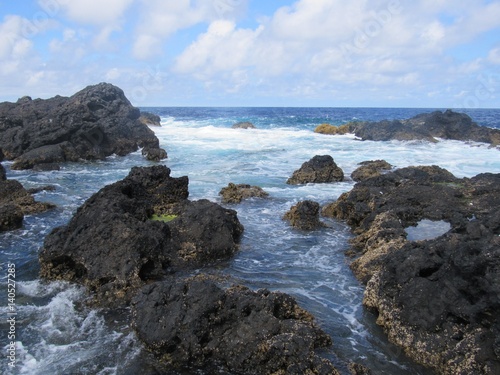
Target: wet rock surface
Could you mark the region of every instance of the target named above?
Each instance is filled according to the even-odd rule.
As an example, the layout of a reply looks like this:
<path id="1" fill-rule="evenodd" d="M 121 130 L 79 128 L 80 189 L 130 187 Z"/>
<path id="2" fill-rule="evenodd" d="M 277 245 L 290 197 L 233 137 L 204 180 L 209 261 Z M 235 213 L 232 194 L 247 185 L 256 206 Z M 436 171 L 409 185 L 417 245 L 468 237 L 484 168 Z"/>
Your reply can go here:
<path id="1" fill-rule="evenodd" d="M 19 181 L 6 178 L 5 170 L 0 163 L 0 232 L 21 228 L 23 224 L 24 215 L 41 213 L 55 207 L 54 205 L 49 203 L 37 202 L 33 197 L 30 192 L 23 187 Z"/>
<path id="2" fill-rule="evenodd" d="M 254 197 L 265 198 L 270 195 L 261 188 L 257 186 L 252 186 L 248 184 L 239 184 L 229 183 L 227 187 L 223 188 L 219 193 L 222 197 L 222 203 L 240 203 L 242 200 Z"/>
<path id="3" fill-rule="evenodd" d="M 37 99 L 33 100 L 29 97 L 20 98 L 16 103 L 5 102 L 0 104 L 0 146 L 7 160 L 15 160 L 12 169 L 29 169 L 39 164 L 84 160 L 100 160 L 113 154 L 124 155 L 135 151 L 140 147 L 159 148 L 159 141 L 152 131 L 139 120 L 140 111 L 131 105 L 121 89 L 110 84 L 102 83 L 84 89 L 70 97 L 57 96 L 48 100 Z"/>
<path id="4" fill-rule="evenodd" d="M 319 219 L 319 215 L 320 207 L 319 203 L 309 200 L 305 200 L 307 201 L 302 201 L 293 206 L 284 216 L 283 219 L 289 221 L 292 226 L 299 229 L 306 230 L 312 230 L 324 227 L 325 226 Z"/>
<path id="5" fill-rule="evenodd" d="M 134 327 L 140 340 L 163 362 L 174 367 L 189 366 L 195 368 L 223 368 L 231 373 L 244 374 L 339 374 L 331 363 L 315 354 L 315 349 L 331 345 L 331 338 L 319 328 L 310 314 L 298 306 L 295 300 L 286 294 L 264 290 L 254 291 L 242 286 L 222 287 L 208 277 L 199 276 L 187 279 L 179 279 L 174 282 L 159 282 L 144 287 L 133 300 Z"/>
<path id="6" fill-rule="evenodd" d="M 377 323 L 383 326 L 391 341 L 401 346 L 409 356 L 418 362 L 433 368 L 440 374 L 495 374 L 500 372 L 500 319 L 497 313 L 500 307 L 500 174 L 482 174 L 470 179 L 459 179 L 440 167 L 408 167 L 357 183 L 352 191 L 341 196 L 337 202 L 322 208 L 325 215 L 346 220 L 358 236 L 352 242 L 351 255 L 356 258 L 351 265 L 356 276 L 367 284 L 363 304 L 378 314 Z M 449 222 L 452 230 L 441 236 L 425 241 L 407 241 L 405 228 L 424 219 Z"/>
<path id="7" fill-rule="evenodd" d="M 359 163 L 360 166 L 356 170 L 352 172 L 351 177 L 354 181 L 358 182 L 364 180 L 381 175 L 385 171 L 391 170 L 393 166 L 384 160 L 376 160 L 374 161 L 366 161 Z"/>
<path id="8" fill-rule="evenodd" d="M 302 164 L 301 168 L 295 171 L 291 177 L 287 180 L 286 184 L 296 185 L 310 183 L 326 183 L 344 181 L 344 174 L 341 168 L 337 166 L 333 159 L 330 155 L 316 155 L 310 160 Z"/>
<path id="9" fill-rule="evenodd" d="M 83 283 L 95 295 L 96 303 L 103 305 L 127 302 L 135 291 L 144 284 L 182 270 L 195 268 L 228 258 L 237 251 L 239 238 L 243 230 L 235 211 L 227 209 L 206 200 L 188 201 L 188 177 L 172 178 L 168 167 L 158 166 L 148 168 L 134 167 L 126 178 L 102 189 L 86 201 L 78 210 L 67 226 L 56 228 L 47 236 L 40 254 L 41 276 L 53 280 L 65 280 Z M 151 220 L 153 215 L 169 215 L 170 221 Z"/>
<path id="10" fill-rule="evenodd" d="M 472 121 L 468 115 L 448 110 L 444 112 L 438 111 L 420 114 L 412 118 L 404 120 L 386 120 L 378 122 L 353 123 L 350 127 L 350 131 L 363 140 L 383 141 L 394 140 L 400 140 L 404 141 L 415 140 L 423 140 L 433 142 L 438 142 L 437 138 L 454 140 L 484 142 L 496 146 L 500 144 L 500 130 L 480 126 Z"/>

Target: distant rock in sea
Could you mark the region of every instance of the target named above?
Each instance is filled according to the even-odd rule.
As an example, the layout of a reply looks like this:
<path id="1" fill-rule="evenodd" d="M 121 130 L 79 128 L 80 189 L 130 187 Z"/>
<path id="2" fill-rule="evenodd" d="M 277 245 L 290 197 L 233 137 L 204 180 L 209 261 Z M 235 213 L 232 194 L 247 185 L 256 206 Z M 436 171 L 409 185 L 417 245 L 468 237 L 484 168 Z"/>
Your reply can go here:
<path id="1" fill-rule="evenodd" d="M 467 114 L 455 112 L 451 110 L 444 111 L 446 112 L 437 111 L 430 113 L 423 113 L 406 120 L 386 120 L 378 122 L 367 122 L 351 123 L 350 128 L 350 132 L 363 140 L 381 141 L 398 140 L 404 141 L 417 140 L 422 140 L 432 142 L 436 142 L 440 139 L 481 142 L 490 144 L 494 146 L 500 145 L 500 130 L 481 126 L 475 123 Z"/>
<path id="2" fill-rule="evenodd" d="M 148 126 L 153 126 L 160 127 L 161 125 L 161 119 L 158 115 L 147 112 L 141 111 L 141 116 L 140 114 L 139 120 L 144 124 Z"/>
<path id="3" fill-rule="evenodd" d="M 233 129 L 254 129 L 256 128 L 254 124 L 250 122 L 239 122 L 233 125 L 232 126 Z"/>
<path id="4" fill-rule="evenodd" d="M 261 188 L 257 186 L 252 186 L 248 184 L 239 184 L 229 183 L 227 187 L 221 189 L 219 193 L 222 197 L 222 203 L 240 203 L 242 200 L 247 199 L 252 197 L 265 198 L 270 195 Z"/>
<path id="5" fill-rule="evenodd" d="M 110 84 L 101 83 L 86 88 L 70 97 L 57 96 L 46 100 L 23 97 L 15 103 L 5 102 L 0 104 L 0 148 L 8 160 L 14 160 L 13 169 L 29 169 L 39 164 L 49 164 L 83 160 L 100 160 L 113 154 L 122 156 L 135 151 L 139 148 L 159 149 L 159 141 L 153 132 L 140 119 L 140 110 L 132 106 L 121 89 Z"/>

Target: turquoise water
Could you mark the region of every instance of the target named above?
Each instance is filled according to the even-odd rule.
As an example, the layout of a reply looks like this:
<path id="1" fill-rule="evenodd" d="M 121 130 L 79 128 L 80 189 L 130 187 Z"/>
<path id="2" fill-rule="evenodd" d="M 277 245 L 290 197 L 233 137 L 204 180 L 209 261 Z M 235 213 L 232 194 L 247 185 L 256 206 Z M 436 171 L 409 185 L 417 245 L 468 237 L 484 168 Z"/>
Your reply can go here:
<path id="1" fill-rule="evenodd" d="M 292 205 L 303 199 L 313 199 L 322 204 L 333 201 L 354 186 L 352 181 L 330 184 L 286 185 L 285 181 L 303 162 L 318 154 L 330 154 L 348 177 L 362 160 L 383 159 L 398 167 L 433 164 L 446 168 L 459 177 L 470 177 L 483 172 L 500 173 L 500 152 L 483 144 L 443 141 L 436 144 L 421 142 L 360 142 L 350 135 L 332 137 L 313 133 L 314 126 L 324 122 L 340 124 L 353 120 L 375 120 L 410 117 L 427 110 L 412 109 L 258 108 L 148 108 L 162 117 L 162 128 L 153 128 L 169 155 L 165 163 L 175 176 L 188 175 L 190 180 L 190 198 L 220 202 L 219 191 L 230 182 L 256 184 L 270 193 L 269 199 L 252 199 L 233 206 L 245 228 L 240 251 L 233 259 L 217 269 L 205 271 L 231 275 L 237 282 L 253 287 L 284 291 L 294 295 L 302 305 L 316 316 L 320 324 L 333 338 L 334 346 L 324 354 L 338 364 L 353 360 L 369 366 L 378 374 L 427 374 L 425 370 L 405 358 L 401 351 L 387 343 L 373 316 L 361 307 L 363 288 L 351 274 L 344 254 L 351 236 L 349 229 L 341 222 L 325 221 L 329 227 L 311 232 L 293 230 L 280 218 Z M 0 234 L 0 255 L 2 279 L 5 284 L 7 262 L 16 263 L 18 287 L 16 303 L 19 312 L 16 335 L 18 360 L 14 374 L 136 374 L 138 368 L 147 366 L 147 358 L 128 326 L 125 312 L 118 314 L 88 308 L 83 304 L 84 294 L 80 287 L 61 283 L 45 283 L 38 279 L 38 252 L 44 237 L 53 228 L 67 222 L 75 211 L 90 195 L 106 185 L 125 177 L 133 165 L 155 165 L 147 161 L 137 152 L 125 157 L 111 157 L 102 162 L 65 164 L 59 172 L 11 171 L 7 162 L 8 177 L 19 179 L 27 188 L 50 184 L 57 186 L 56 191 L 39 193 L 36 199 L 56 203 L 59 208 L 45 214 L 27 217 L 23 229 Z M 500 110 L 470 110 L 474 121 L 497 128 Z M 258 127 L 254 130 L 230 129 L 231 125 L 239 121 L 251 121 Z M 0 298 L 0 313 L 6 316 L 6 292 Z M 0 325 L 3 333 L 8 326 L 3 321 Z M 3 335 L 0 347 L 8 344 Z"/>

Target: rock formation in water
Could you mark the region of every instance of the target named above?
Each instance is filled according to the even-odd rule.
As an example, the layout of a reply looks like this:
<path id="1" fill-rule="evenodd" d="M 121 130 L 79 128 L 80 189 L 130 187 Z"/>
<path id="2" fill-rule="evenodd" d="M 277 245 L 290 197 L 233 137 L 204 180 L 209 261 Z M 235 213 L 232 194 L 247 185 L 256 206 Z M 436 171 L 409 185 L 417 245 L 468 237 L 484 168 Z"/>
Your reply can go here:
<path id="1" fill-rule="evenodd" d="M 373 161 L 366 161 L 359 163 L 360 166 L 356 170 L 352 172 L 351 177 L 353 180 L 358 182 L 374 177 L 381 175 L 383 171 L 387 171 L 392 169 L 392 165 L 384 160 L 377 160 Z"/>
<path id="2" fill-rule="evenodd" d="M 254 291 L 242 286 L 221 287 L 209 277 L 199 276 L 188 279 L 179 279 L 174 282 L 159 282 L 145 286 L 133 300 L 134 327 L 140 340 L 165 364 L 176 367 L 183 366 L 206 369 L 221 367 L 231 373 L 244 374 L 317 374 L 332 375 L 339 374 L 330 362 L 318 356 L 314 350 L 331 345 L 331 338 L 319 328 L 310 314 L 301 308 L 291 296 L 282 293 L 265 290 Z"/>
<path id="3" fill-rule="evenodd" d="M 438 111 L 420 114 L 412 118 L 404 120 L 385 120 L 378 122 L 354 122 L 347 124 L 348 128 L 347 132 L 353 133 L 362 140 L 382 141 L 397 140 L 405 141 L 416 140 L 422 140 L 432 142 L 436 142 L 440 139 L 483 142 L 496 146 L 500 145 L 500 130 L 481 126 L 472 121 L 470 117 L 463 113 L 458 113 L 450 110 L 444 112 Z M 327 128 L 322 131 L 328 133 Z"/>
<path id="4" fill-rule="evenodd" d="M 233 130 L 234 129 L 254 129 L 256 128 L 254 124 L 250 122 L 239 122 L 232 125 Z"/>
<path id="5" fill-rule="evenodd" d="M 270 195 L 261 188 L 257 186 L 252 186 L 248 184 L 239 184 L 229 183 L 227 187 L 222 188 L 219 193 L 222 197 L 222 203 L 240 203 L 242 200 L 254 197 L 265 198 Z"/>
<path id="6" fill-rule="evenodd" d="M 84 89 L 70 97 L 57 96 L 46 100 L 23 97 L 15 103 L 5 102 L 0 104 L 0 146 L 7 160 L 14 160 L 13 169 L 30 169 L 39 164 L 86 160 L 100 160 L 113 154 L 125 155 L 142 147 L 153 149 L 159 149 L 159 141 L 152 131 L 140 121 L 140 111 L 131 105 L 122 90 L 110 84 L 102 83 Z"/>
<path id="7" fill-rule="evenodd" d="M 306 230 L 312 230 L 324 227 L 324 225 L 319 219 L 319 215 L 320 207 L 319 203 L 309 200 L 299 202 L 295 205 L 284 215 L 283 219 L 289 221 L 292 226 L 299 229 Z"/>
<path id="8" fill-rule="evenodd" d="M 55 206 L 49 203 L 36 202 L 31 193 L 24 188 L 19 181 L 15 180 L 7 179 L 4 167 L 0 163 L 0 232 L 21 228 L 23 224 L 24 215 L 40 213 L 55 207 Z"/>
<path id="9" fill-rule="evenodd" d="M 355 275 L 367 285 L 363 304 L 378 314 L 377 323 L 383 327 L 390 340 L 404 348 L 406 354 L 421 364 L 431 367 L 441 374 L 500 374 L 500 240 L 500 174 L 482 174 L 470 179 L 459 179 L 440 167 L 408 167 L 357 183 L 351 192 L 343 194 L 336 202 L 323 208 L 324 215 L 346 220 L 358 236 L 353 240 L 351 254 L 355 259 L 351 265 Z M 446 234 L 420 241 L 407 241 L 405 229 L 424 219 L 449 222 L 452 229 Z"/>
<path id="10" fill-rule="evenodd" d="M 40 256 L 42 277 L 53 280 L 59 279 L 78 282 L 87 286 L 94 293 L 99 304 L 112 304 L 116 301 L 127 301 L 135 291 L 146 283 L 157 280 L 181 270 L 196 268 L 221 259 L 228 259 L 238 248 L 238 242 L 243 229 L 237 218 L 236 212 L 222 207 L 206 200 L 188 201 L 188 177 L 170 178 L 170 170 L 162 165 L 148 168 L 134 167 L 126 178 L 103 188 L 86 201 L 78 210 L 68 225 L 54 229 L 46 238 Z"/>
<path id="11" fill-rule="evenodd" d="M 294 185 L 310 183 L 326 183 L 343 181 L 344 177 L 344 174 L 341 168 L 337 166 L 333 159 L 330 155 L 317 155 L 307 162 L 303 163 L 300 169 L 296 170 L 286 183 L 289 184 Z"/>

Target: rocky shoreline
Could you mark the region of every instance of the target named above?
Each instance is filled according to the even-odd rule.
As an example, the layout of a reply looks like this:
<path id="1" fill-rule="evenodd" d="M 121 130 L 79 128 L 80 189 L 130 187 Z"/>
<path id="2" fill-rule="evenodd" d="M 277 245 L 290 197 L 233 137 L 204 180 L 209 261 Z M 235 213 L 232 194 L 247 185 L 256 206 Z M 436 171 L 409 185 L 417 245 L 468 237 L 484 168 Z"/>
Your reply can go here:
<path id="1" fill-rule="evenodd" d="M 323 215 L 346 221 L 357 235 L 353 240 L 350 254 L 354 259 L 350 266 L 356 277 L 366 284 L 363 304 L 378 315 L 377 323 L 383 327 L 390 341 L 402 347 L 409 357 L 441 374 L 496 374 L 500 372 L 500 298 L 500 174 L 482 174 L 470 179 L 458 179 L 446 170 L 434 166 L 404 168 L 357 183 L 351 191 L 342 195 L 337 201 L 323 208 Z M 424 220 L 449 223 L 451 229 L 445 233 L 437 233 L 419 241 L 408 241 L 405 229 Z"/>
<path id="2" fill-rule="evenodd" d="M 123 156 L 142 148 L 147 149 L 146 156 L 151 152 L 150 160 L 158 160 L 166 158 L 166 152 L 159 149 L 159 140 L 146 124 L 157 124 L 159 118 L 146 114 L 142 116 L 138 108 L 133 107 L 120 88 L 106 83 L 102 83 L 93 86 L 89 86 L 70 97 L 57 96 L 46 100 L 23 97 L 15 103 L 5 102 L 0 104 L 0 149 L 7 160 L 15 160 L 12 169 L 30 169 L 34 168 L 47 169 L 57 169 L 57 164 L 70 161 L 89 160 L 101 160 L 113 154 Z"/>
<path id="3" fill-rule="evenodd" d="M 209 270 L 221 267 L 237 253 L 244 229 L 238 218 L 237 211 L 203 199 L 190 201 L 187 176 L 174 178 L 167 166 L 133 167 L 126 178 L 104 187 L 84 202 L 67 225 L 54 229 L 46 238 L 39 254 L 40 276 L 46 280 L 64 280 L 86 286 L 89 305 L 110 310 L 131 309 L 130 324 L 140 341 L 155 357 L 159 368 L 215 369 L 244 374 L 338 374 L 336 367 L 319 353 L 332 345 L 332 339 L 292 296 L 263 289 L 254 291 L 231 279 L 214 276 Z M 403 349 L 409 358 L 443 375 L 460 374 L 494 375 L 500 372 L 500 174 L 486 174 L 460 179 L 436 165 L 397 169 L 382 159 L 363 162 L 351 175 L 355 187 L 332 203 L 322 207 L 312 200 L 299 201 L 282 218 L 301 231 L 326 230 L 320 216 L 345 221 L 356 235 L 347 253 L 353 273 L 365 286 L 363 305 L 375 313 L 389 340 Z M 22 98 L 16 103 L 0 103 L 0 159 L 14 160 L 11 169 L 51 170 L 68 161 L 103 159 L 111 154 L 124 155 L 141 149 L 146 160 L 159 161 L 168 156 L 149 126 L 159 126 L 161 118 L 135 109 L 117 87 L 107 84 L 92 85 L 69 98 L 57 97 L 46 100 Z M 436 143 L 440 138 L 500 144 L 500 130 L 479 127 L 466 115 L 448 111 L 418 115 L 411 119 L 368 123 L 350 123 L 338 128 L 323 124 L 316 131 L 326 134 L 353 133 L 362 140 L 422 140 Z M 7 180 L 5 170 L 0 163 L 0 231 L 21 228 L 24 214 L 38 213 L 54 207 L 50 204 L 37 202 L 16 180 Z M 330 155 L 317 155 L 297 169 L 285 183 L 292 185 L 343 182 L 347 177 Z M 272 198 L 259 186 L 230 183 L 220 191 L 222 204 L 235 205 L 246 199 Z M 353 363 L 344 365 L 353 374 L 370 374 L 369 368 Z M 415 240 L 409 234 L 411 229 L 419 231 L 427 222 L 432 230 Z M 252 129 L 254 124 L 238 123 L 233 128 Z"/>

